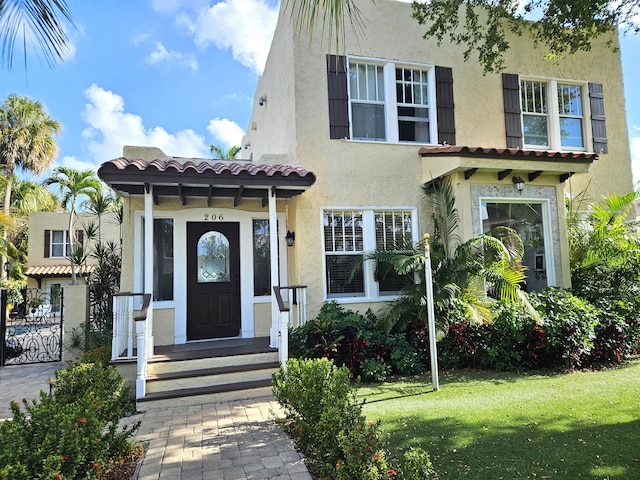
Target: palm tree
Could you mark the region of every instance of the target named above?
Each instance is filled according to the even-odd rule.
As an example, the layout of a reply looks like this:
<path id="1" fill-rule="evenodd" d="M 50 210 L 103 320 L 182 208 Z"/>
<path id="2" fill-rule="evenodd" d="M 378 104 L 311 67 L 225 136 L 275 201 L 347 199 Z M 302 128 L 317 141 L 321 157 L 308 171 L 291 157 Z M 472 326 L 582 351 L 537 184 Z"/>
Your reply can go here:
<path id="1" fill-rule="evenodd" d="M 33 39 L 43 54 L 48 63 L 52 65 L 55 61 L 63 59 L 68 50 L 68 38 L 64 26 L 65 19 L 73 28 L 76 28 L 65 0 L 1 0 L 0 5 L 0 41 L 2 45 L 2 63 L 10 69 L 12 65 L 14 45 L 17 39 L 26 42 L 27 38 Z"/>
<path id="2" fill-rule="evenodd" d="M 68 255 L 71 261 L 72 285 L 76 285 L 76 262 L 81 256 L 75 255 L 78 249 L 75 228 L 75 219 L 78 200 L 82 195 L 90 196 L 101 188 L 101 183 L 92 170 L 86 170 L 80 171 L 61 166 L 56 168 L 52 176 L 45 180 L 45 184 L 50 186 L 55 185 L 60 188 L 62 201 L 62 206 L 70 212 L 69 229 L 69 240 L 70 251 Z"/>
<path id="3" fill-rule="evenodd" d="M 458 215 L 450 181 L 446 179 L 434 182 L 425 189 L 434 227 L 434 234 L 429 238 L 435 308 L 442 329 L 450 311 L 459 311 L 468 318 L 481 322 L 489 318 L 488 296 L 510 302 L 520 302 L 528 305 L 519 286 L 525 278 L 524 270 L 520 262 L 524 249 L 521 239 L 514 230 L 504 227 L 486 234 L 479 235 L 463 243 L 457 235 Z M 376 280 L 380 280 L 391 272 L 417 280 L 409 282 L 401 291 L 400 297 L 389 305 L 383 324 L 388 330 L 394 326 L 401 330 L 412 324 L 427 324 L 427 314 L 425 306 L 426 283 L 425 272 L 424 240 L 415 245 L 397 245 L 391 250 L 377 250 L 366 255 L 365 260 L 374 260 Z"/>
<path id="4" fill-rule="evenodd" d="M 241 149 L 239 146 L 231 146 L 228 151 L 225 152 L 221 147 L 213 144 L 210 144 L 210 152 L 216 155 L 216 158 L 223 159 L 234 159 Z"/>
<path id="5" fill-rule="evenodd" d="M 84 209 L 97 216 L 98 225 L 97 232 L 98 241 L 101 242 L 102 218 L 103 215 L 111 211 L 115 208 L 114 197 L 109 193 L 105 194 L 102 183 L 101 187 L 93 192 L 88 192 L 88 199 L 82 203 Z"/>
<path id="6" fill-rule="evenodd" d="M 12 189 L 15 169 L 21 169 L 39 175 L 54 162 L 57 154 L 57 146 L 53 138 L 60 133 L 62 127 L 60 123 L 50 118 L 40 102 L 30 100 L 29 98 L 15 95 L 9 95 L 0 107 L 0 167 L 7 181 L 5 185 L 3 211 L 7 216 L 10 212 Z M 5 271 L 5 259 L 3 255 L 0 259 L 0 274 L 4 279 Z M 7 230 L 3 228 L 3 234 L 2 238 L 6 241 Z"/>

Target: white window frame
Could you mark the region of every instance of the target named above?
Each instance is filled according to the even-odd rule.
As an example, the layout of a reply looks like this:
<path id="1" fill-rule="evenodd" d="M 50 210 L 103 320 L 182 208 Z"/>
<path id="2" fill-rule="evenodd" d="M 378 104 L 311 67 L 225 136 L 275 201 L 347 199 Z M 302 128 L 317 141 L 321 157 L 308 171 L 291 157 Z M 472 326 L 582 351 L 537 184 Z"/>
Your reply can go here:
<path id="1" fill-rule="evenodd" d="M 521 110 L 522 134 L 523 144 L 525 148 L 537 149 L 544 148 L 556 151 L 587 151 L 592 139 L 591 126 L 588 120 L 590 116 L 589 103 L 589 96 L 588 83 L 570 80 L 535 77 L 520 77 L 520 94 Z M 522 83 L 528 81 L 537 82 L 546 84 L 546 99 L 547 113 L 529 113 L 524 111 L 524 106 L 522 103 Z M 558 98 L 558 85 L 577 86 L 581 88 L 581 104 L 582 116 L 561 115 L 559 111 Z M 526 115 L 544 116 L 547 120 L 547 125 L 548 145 L 534 145 L 525 143 L 524 120 Z M 568 146 L 562 146 L 561 142 L 560 123 L 560 118 L 580 118 L 582 122 L 582 147 Z"/>
<path id="2" fill-rule="evenodd" d="M 350 139 L 357 142 L 370 142 L 391 143 L 433 145 L 437 145 L 437 116 L 436 93 L 435 66 L 427 64 L 391 62 L 380 59 L 350 56 L 347 59 L 347 79 Z M 353 129 L 353 120 L 352 103 L 363 103 L 359 100 L 352 97 L 349 67 L 352 62 L 365 65 L 383 66 L 384 92 L 385 129 L 386 140 L 364 139 L 354 138 Z M 428 118 L 429 124 L 429 142 L 415 141 L 399 141 L 398 106 L 408 106 L 409 104 L 398 104 L 396 97 L 396 68 L 405 68 L 423 71 L 427 73 L 428 95 L 428 105 L 418 105 L 428 108 L 429 114 Z"/>
<path id="3" fill-rule="evenodd" d="M 49 247 L 49 258 L 65 258 L 68 256 L 69 236 L 68 230 L 51 230 L 49 237 L 50 242 Z M 54 234 L 58 232 L 62 232 L 63 236 L 63 255 L 54 255 L 54 245 L 59 246 L 61 242 L 54 242 Z"/>
<path id="4" fill-rule="evenodd" d="M 550 202 L 548 199 L 540 198 L 512 197 L 498 197 L 480 196 L 478 206 L 480 213 L 481 211 L 479 230 L 483 233 L 482 218 L 482 207 L 483 203 L 502 203 L 506 204 L 510 203 L 515 204 L 536 204 L 541 205 L 543 228 L 544 250 L 547 286 L 557 286 L 555 272 L 554 251 L 552 230 L 553 226 L 551 220 Z"/>
<path id="5" fill-rule="evenodd" d="M 340 206 L 327 206 L 320 209 L 320 239 L 322 247 L 322 270 L 323 294 L 325 300 L 334 300 L 340 303 L 354 303 L 388 301 L 398 297 L 387 292 L 380 293 L 378 282 L 374 280 L 375 265 L 370 260 L 363 264 L 364 290 L 363 295 L 343 296 L 330 295 L 326 279 L 327 275 L 326 256 L 335 252 L 327 252 L 325 248 L 324 225 L 324 218 L 325 212 L 335 211 L 354 212 L 362 214 L 363 230 L 363 250 L 340 252 L 334 253 L 360 255 L 374 251 L 376 247 L 375 213 L 384 212 L 408 212 L 411 216 L 411 242 L 414 244 L 418 242 L 418 223 L 417 208 L 410 206 L 372 206 L 362 207 Z"/>

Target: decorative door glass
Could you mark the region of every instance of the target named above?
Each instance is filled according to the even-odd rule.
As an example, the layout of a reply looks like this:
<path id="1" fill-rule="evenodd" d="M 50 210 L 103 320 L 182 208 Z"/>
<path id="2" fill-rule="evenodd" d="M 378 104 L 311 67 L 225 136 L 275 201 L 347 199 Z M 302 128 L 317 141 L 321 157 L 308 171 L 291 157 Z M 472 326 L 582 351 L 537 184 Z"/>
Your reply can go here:
<path id="1" fill-rule="evenodd" d="M 198 241 L 197 252 L 198 250 L 198 283 L 225 282 L 230 282 L 230 276 L 229 241 L 226 236 L 219 232 L 211 231 L 202 235 Z"/>

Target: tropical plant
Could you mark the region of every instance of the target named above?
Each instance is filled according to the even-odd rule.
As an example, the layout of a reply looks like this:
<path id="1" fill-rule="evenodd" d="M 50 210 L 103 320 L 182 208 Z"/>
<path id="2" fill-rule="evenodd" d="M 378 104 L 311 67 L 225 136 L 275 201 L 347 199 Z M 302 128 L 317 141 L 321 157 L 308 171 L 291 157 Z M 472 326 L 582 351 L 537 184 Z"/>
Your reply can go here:
<path id="1" fill-rule="evenodd" d="M 78 248 L 75 229 L 75 220 L 77 207 L 79 198 L 84 195 L 89 196 L 101 189 L 100 181 L 92 170 L 79 171 L 68 167 L 61 166 L 56 168 L 52 176 L 45 180 L 45 185 L 57 185 L 60 189 L 62 201 L 62 206 L 70 212 L 69 223 L 70 247 L 69 257 L 71 262 L 72 283 L 74 286 L 77 282 L 76 271 L 77 259 L 76 252 Z"/>
<path id="2" fill-rule="evenodd" d="M 520 262 L 524 249 L 521 239 L 514 230 L 502 226 L 488 234 L 483 234 L 462 242 L 457 234 L 459 219 L 450 179 L 442 179 L 425 186 L 426 200 L 433 222 L 433 236 L 414 245 L 408 244 L 389 250 L 379 250 L 365 254 L 364 259 L 374 261 L 376 279 L 380 280 L 393 271 L 401 275 L 408 275 L 418 279 L 403 288 L 399 298 L 391 303 L 386 312 L 384 321 L 387 328 L 402 330 L 413 324 L 425 325 L 427 321 L 425 270 L 425 242 L 429 242 L 435 308 L 441 333 L 450 319 L 449 313 L 462 311 L 464 316 L 476 322 L 482 322 L 491 316 L 488 304 L 489 298 L 513 302 L 527 303 L 520 286 L 525 277 L 524 270 Z"/>
<path id="3" fill-rule="evenodd" d="M 75 27 L 69 8 L 64 0 L 2 0 L 0 4 L 0 41 L 2 45 L 2 63 L 11 69 L 16 39 L 26 43 L 27 39 L 35 42 L 50 65 L 58 60 L 62 60 L 68 49 L 68 39 L 64 23 L 65 19 L 71 27 Z"/>
<path id="4" fill-rule="evenodd" d="M 53 138 L 61 131 L 61 124 L 49 117 L 41 103 L 28 98 L 12 94 L 8 96 L 0 107 L 0 168 L 5 176 L 3 213 L 8 216 L 10 212 L 13 181 L 16 169 L 24 170 L 39 175 L 54 162 L 57 152 L 57 147 Z M 0 275 L 5 279 L 5 256 L 1 256 L 0 261 Z M 7 237 L 7 229 L 2 229 L 2 238 L 6 243 Z M 0 3 L 0 17 L 4 9 L 4 3 Z"/>
<path id="5" fill-rule="evenodd" d="M 633 216 L 636 201 L 640 196 L 639 192 L 630 192 L 625 195 L 611 194 L 594 204 L 585 206 L 587 193 L 583 192 L 567 202 L 567 209 L 572 286 L 575 294 L 597 304 L 603 296 L 609 299 L 637 297 L 640 292 L 638 284 L 640 277 L 640 237 L 638 233 L 640 222 Z"/>
<path id="6" fill-rule="evenodd" d="M 210 146 L 210 152 L 216 156 L 216 158 L 223 159 L 234 159 L 241 150 L 239 146 L 232 146 L 226 151 L 219 146 L 212 144 Z"/>

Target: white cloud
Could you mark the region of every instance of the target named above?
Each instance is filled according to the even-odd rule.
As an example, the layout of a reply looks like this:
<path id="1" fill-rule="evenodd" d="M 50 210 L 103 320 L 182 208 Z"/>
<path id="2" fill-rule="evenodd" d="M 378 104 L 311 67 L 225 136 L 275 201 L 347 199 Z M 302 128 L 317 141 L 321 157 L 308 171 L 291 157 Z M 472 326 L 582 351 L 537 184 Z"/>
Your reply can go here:
<path id="1" fill-rule="evenodd" d="M 197 45 L 204 48 L 213 45 L 222 50 L 231 50 L 234 59 L 240 63 L 260 74 L 264 67 L 277 21 L 278 9 L 276 3 L 271 6 L 261 0 L 224 0 L 214 5 L 200 9 L 194 19 L 186 14 L 182 14 L 177 17 L 177 23 L 187 28 L 188 32 L 193 35 Z"/>
<path id="2" fill-rule="evenodd" d="M 173 133 L 169 133 L 162 127 L 158 126 L 151 128 L 145 127 L 142 117 L 125 111 L 124 98 L 93 83 L 84 93 L 90 103 L 86 104 L 82 116 L 89 126 L 82 132 L 88 149 L 96 163 L 101 163 L 107 160 L 121 156 L 123 146 L 127 145 L 142 146 L 153 146 L 162 149 L 166 154 L 187 157 L 204 157 L 208 155 L 208 149 L 204 142 L 204 138 L 190 129 L 183 130 Z"/>
<path id="3" fill-rule="evenodd" d="M 228 148 L 235 146 L 240 146 L 244 132 L 240 126 L 231 120 L 224 118 L 222 119 L 216 118 L 211 120 L 207 128 L 207 129 L 212 135 L 216 141 L 213 141 L 214 145 L 222 145 Z"/>
<path id="4" fill-rule="evenodd" d="M 89 162 L 77 159 L 75 156 L 65 156 L 55 164 L 58 166 L 62 166 L 70 168 L 81 171 L 90 169 L 96 171 L 96 164 L 92 162 Z"/>
<path id="5" fill-rule="evenodd" d="M 161 42 L 157 41 L 155 45 L 155 48 L 146 58 L 147 63 L 154 65 L 160 65 L 168 67 L 185 67 L 195 71 L 198 71 L 198 62 L 194 55 L 190 54 L 185 54 L 171 50 L 168 50 Z"/>

